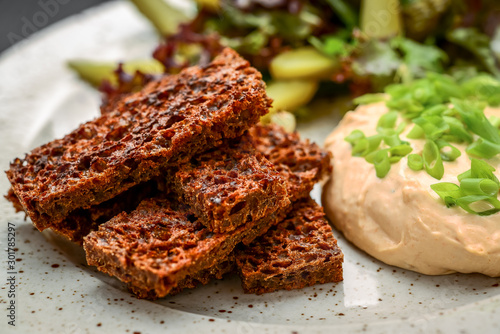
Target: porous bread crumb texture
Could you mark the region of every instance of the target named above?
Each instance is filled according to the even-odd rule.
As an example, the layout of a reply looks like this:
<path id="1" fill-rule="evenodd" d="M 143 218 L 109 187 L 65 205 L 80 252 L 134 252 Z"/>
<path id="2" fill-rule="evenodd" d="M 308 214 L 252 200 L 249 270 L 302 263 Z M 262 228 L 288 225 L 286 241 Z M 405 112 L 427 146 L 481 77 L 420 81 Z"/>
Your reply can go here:
<path id="1" fill-rule="evenodd" d="M 243 160 L 254 166 L 256 171 L 269 165 L 261 155 L 265 155 L 271 160 L 267 175 L 275 191 L 274 196 L 268 193 L 267 202 L 276 201 L 278 207 L 282 206 L 282 187 L 286 187 L 288 195 L 295 200 L 307 196 L 314 186 L 330 169 L 329 155 L 313 144 L 301 139 L 297 134 L 286 133 L 283 128 L 275 125 L 256 125 L 239 140 L 227 140 L 215 153 L 239 156 L 241 163 L 235 163 L 240 173 L 243 169 Z M 223 182 L 219 184 L 216 179 L 203 185 L 195 180 L 188 180 L 189 175 L 199 177 L 203 171 L 206 179 L 210 179 L 210 170 L 217 167 L 218 162 L 205 154 L 206 161 L 198 163 L 195 157 L 187 163 L 172 167 L 170 172 L 165 172 L 161 175 L 179 176 L 179 180 L 173 182 L 183 186 L 173 187 L 163 187 L 163 192 L 173 188 L 184 202 L 191 205 L 196 214 L 206 226 L 210 227 L 207 221 L 209 216 L 215 216 L 207 210 L 217 210 L 226 214 L 224 219 L 230 222 L 230 226 L 239 226 L 244 214 L 232 209 L 244 200 L 243 192 Z M 88 209 L 78 209 L 68 214 L 64 221 L 52 224 L 51 229 L 70 240 L 81 244 L 85 235 L 97 229 L 98 225 L 122 211 L 131 212 L 143 198 L 154 196 L 155 187 L 151 186 L 145 187 L 141 184 L 130 189 L 116 197 L 98 205 L 94 205 Z M 271 208 L 277 209 L 271 205 L 264 209 L 257 205 L 252 206 L 247 203 L 244 208 L 255 219 L 262 215 L 259 210 L 267 211 Z M 11 188 L 6 198 L 12 202 L 17 211 L 23 211 L 23 208 Z M 224 193 L 226 190 L 228 195 L 218 205 L 216 200 L 210 203 L 210 194 Z M 229 170 L 219 169 L 218 173 L 222 174 L 227 181 L 233 173 Z M 266 191 L 250 188 L 245 197 L 251 197 L 252 193 L 262 193 Z M 275 178 L 276 169 L 280 170 L 278 178 L 282 178 L 281 185 L 277 185 Z M 247 175 L 246 184 L 251 185 L 252 175 Z M 183 196 L 183 192 L 199 196 L 200 198 Z M 210 190 L 205 194 L 198 193 L 200 189 Z M 230 166 L 234 163 L 229 157 L 220 160 L 228 159 Z M 251 153 L 253 146 L 258 152 Z M 232 206 L 222 207 L 229 202 Z M 164 176 L 160 183 L 165 183 Z M 259 199 L 265 201 L 264 195 Z M 252 240 L 245 240 L 246 244 Z"/>
<path id="2" fill-rule="evenodd" d="M 155 204 L 155 200 L 149 200 L 142 203 L 139 208 L 131 214 L 115 218 L 101 226 L 98 232 L 91 233 L 84 243 L 89 264 L 96 265 L 99 270 L 115 276 L 128 284 L 129 288 L 141 298 L 156 299 L 199 284 L 206 284 L 212 278 L 221 277 L 229 265 L 223 265 L 230 260 L 230 253 L 238 242 L 243 241 L 248 245 L 258 236 L 264 234 L 270 227 L 283 219 L 292 209 L 292 205 L 286 206 L 269 217 L 251 225 L 247 224 L 232 232 L 219 234 L 209 232 L 186 206 L 179 206 L 185 210 L 182 214 L 178 205 L 169 200 L 158 200 L 161 205 Z M 297 199 L 301 196 L 307 196 L 312 187 L 330 168 L 328 154 L 307 141 L 301 141 L 296 134 L 287 134 L 281 127 L 273 126 L 265 133 L 272 138 L 256 146 L 263 153 L 275 152 L 269 158 L 280 161 L 281 169 L 286 171 L 283 175 L 288 188 L 301 193 L 287 195 Z M 298 283 L 290 284 L 285 287 L 283 282 L 274 282 L 274 289 L 293 289 L 316 283 L 342 280 L 342 259 L 337 256 L 335 266 L 323 266 L 309 276 L 307 282 L 304 277 L 294 278 Z M 303 214 L 311 220 L 318 219 L 317 226 L 322 228 L 317 232 L 327 236 L 328 230 L 332 239 L 327 242 L 335 242 L 330 228 L 324 219 L 321 208 L 308 200 L 293 207 L 295 213 Z M 265 130 L 266 126 L 258 126 L 264 129 L 250 132 L 252 140 L 260 140 L 256 136 Z M 292 173 L 309 176 L 307 185 L 296 184 L 302 179 Z M 259 279 L 264 280 L 270 277 L 262 275 L 252 277 L 256 285 Z M 313 206 L 308 215 L 301 209 L 306 204 Z M 300 253 L 295 253 L 299 261 L 305 261 L 313 256 L 306 252 L 307 257 L 300 259 Z M 272 288 L 260 282 L 266 292 Z M 177 224 L 166 224 L 165 221 L 177 221 Z M 184 239 L 174 238 L 175 235 L 183 236 Z M 177 252 L 173 255 L 168 252 L 173 249 Z M 191 223 L 186 217 L 196 220 Z M 288 153 L 279 154 L 281 149 Z M 315 173 L 308 173 L 311 168 Z M 154 247 L 161 247 L 160 252 Z M 273 145 L 272 149 L 265 146 Z M 266 233 L 262 238 L 268 238 Z M 276 239 L 275 242 L 285 241 Z M 311 234 L 317 233 L 311 230 Z"/>
<path id="3" fill-rule="evenodd" d="M 83 244 L 83 238 L 92 231 L 97 230 L 99 225 L 106 222 L 118 214 L 124 212 L 130 212 L 134 210 L 143 199 L 152 197 L 157 192 L 156 182 L 149 181 L 135 186 L 113 198 L 105 202 L 85 210 L 81 209 L 77 209 L 69 214 L 66 219 L 59 223 L 54 224 L 49 228 L 58 234 L 78 244 Z"/>
<path id="4" fill-rule="evenodd" d="M 221 139 L 237 137 L 266 113 L 270 105 L 260 73 L 230 49 L 226 49 L 206 67 L 192 67 L 149 84 L 139 92 L 126 96 L 116 105 L 116 109 L 82 125 L 62 139 L 58 139 L 33 150 L 22 159 L 16 158 L 6 173 L 19 201 L 37 228 L 42 230 L 62 221 L 75 209 L 87 209 L 112 198 L 133 186 L 157 176 L 162 168 L 187 160 L 197 153 L 220 144 Z"/>
<path id="5" fill-rule="evenodd" d="M 209 268 L 200 271 L 181 280 L 176 287 L 172 288 L 169 293 L 170 296 L 180 293 L 183 289 L 192 289 L 200 285 L 206 285 L 211 281 L 217 279 L 222 279 L 227 274 L 235 271 L 235 261 L 232 252 L 227 259 Z M 153 290 L 142 288 L 129 284 L 128 289 L 135 294 L 137 298 L 144 299 L 154 300 L 159 298 L 154 289 Z"/>
<path id="6" fill-rule="evenodd" d="M 315 184 L 330 174 L 332 169 L 330 161 L 331 157 L 331 153 L 319 147 L 316 143 L 311 143 L 308 139 L 302 141 L 298 133 L 288 133 L 281 127 L 277 125 L 272 124 L 268 125 L 256 125 L 249 130 L 257 150 L 263 154 L 288 181 L 288 192 L 290 195 L 290 200 L 294 202 L 309 195 Z"/>
<path id="7" fill-rule="evenodd" d="M 10 201 L 15 210 L 16 214 L 18 212 L 24 212 L 24 209 L 21 203 L 15 194 L 12 188 L 9 188 L 7 195 L 3 196 L 9 201 Z"/>
<path id="8" fill-rule="evenodd" d="M 320 283 L 337 282 L 343 280 L 343 255 L 334 237 L 330 226 L 324 217 L 323 208 L 309 197 L 296 203 L 285 219 L 272 228 L 264 235 L 258 238 L 249 246 L 236 248 L 235 255 L 238 271 L 242 280 L 242 285 L 246 293 L 262 294 L 282 289 L 290 290 L 297 289 Z"/>
<path id="9" fill-rule="evenodd" d="M 181 166 L 171 179 L 176 193 L 181 197 L 183 202 L 189 205 L 200 220 L 210 230 L 218 233 L 231 231 L 247 222 L 257 220 L 289 204 L 285 177 L 274 169 L 274 165 L 267 160 L 262 154 L 256 151 L 250 135 L 247 133 L 237 140 L 227 140 L 224 145 L 196 156 L 188 163 Z"/>
<path id="10" fill-rule="evenodd" d="M 94 265 L 101 271 L 117 277 L 136 291 L 148 291 L 140 295 L 163 297 L 171 292 L 188 276 L 195 275 L 226 260 L 235 246 L 245 238 L 254 239 L 265 232 L 271 226 L 283 218 L 282 211 L 274 213 L 258 221 L 248 223 L 231 232 L 217 234 L 209 231 L 186 206 L 176 203 L 172 200 L 156 198 L 144 200 L 131 214 L 121 213 L 109 221 L 99 226 L 99 230 L 91 233 L 84 239 L 84 247 L 89 265 Z"/>

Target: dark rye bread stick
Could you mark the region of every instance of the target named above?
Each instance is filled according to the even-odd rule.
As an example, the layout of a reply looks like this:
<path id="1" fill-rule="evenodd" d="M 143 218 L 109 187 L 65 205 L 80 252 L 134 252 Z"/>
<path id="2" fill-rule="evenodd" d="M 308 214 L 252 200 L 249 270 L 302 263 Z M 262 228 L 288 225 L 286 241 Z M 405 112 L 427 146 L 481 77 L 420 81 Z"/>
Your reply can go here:
<path id="1" fill-rule="evenodd" d="M 255 148 L 263 154 L 288 181 L 290 199 L 293 203 L 299 199 L 307 197 L 316 183 L 327 177 L 330 173 L 332 168 L 330 163 L 331 153 L 319 147 L 316 143 L 312 143 L 307 139 L 301 139 L 298 133 L 288 133 L 281 127 L 277 125 L 272 124 L 264 126 L 262 125 L 257 125 L 251 128 L 249 132 L 254 141 Z"/>
<path id="2" fill-rule="evenodd" d="M 221 280 L 225 275 L 235 271 L 235 263 L 234 256 L 230 253 L 228 259 L 213 266 L 207 269 L 202 270 L 181 280 L 175 288 L 172 288 L 168 294 L 170 296 L 180 293 L 183 289 L 192 289 L 200 285 L 205 285 L 214 280 Z M 154 300 L 159 298 L 154 290 L 143 289 L 128 283 L 127 287 L 137 298 Z"/>
<path id="3" fill-rule="evenodd" d="M 246 132 L 242 137 L 225 141 L 221 146 L 196 155 L 189 161 L 167 171 L 157 180 L 161 192 L 175 192 L 184 203 L 190 206 L 194 213 L 210 231 L 219 233 L 233 230 L 247 222 L 257 220 L 289 204 L 286 180 L 262 154 L 256 150 L 251 136 Z M 85 210 L 78 209 L 68 215 L 64 221 L 52 225 L 51 229 L 73 241 L 81 242 L 83 237 L 103 223 L 122 211 L 131 212 L 145 197 L 153 197 L 157 185 L 146 187 L 141 184 L 130 189 L 110 200 Z M 11 190 L 8 197 L 17 209 L 20 205 Z"/>
<path id="4" fill-rule="evenodd" d="M 283 208 L 258 221 L 249 222 L 233 231 L 224 233 L 212 233 L 200 222 L 188 207 L 169 199 L 155 198 L 143 201 L 131 214 L 121 213 L 109 221 L 99 226 L 99 230 L 91 233 L 83 240 L 88 264 L 95 266 L 101 271 L 116 277 L 127 284 L 139 297 L 150 298 L 161 298 L 173 291 L 179 284 L 183 284 L 192 277 L 204 276 L 200 272 L 227 260 L 234 247 L 245 238 L 254 239 L 284 217 Z"/>
<path id="5" fill-rule="evenodd" d="M 291 211 L 286 218 L 268 230 L 267 233 L 256 239 L 248 246 L 242 245 L 235 250 L 236 265 L 245 292 L 260 294 L 284 289 L 288 290 L 297 289 L 316 284 L 341 281 L 343 277 L 343 255 L 332 233 L 332 229 L 324 217 L 325 215 L 322 207 L 309 197 L 295 203 Z"/>
<path id="6" fill-rule="evenodd" d="M 187 161 L 195 154 L 220 144 L 222 139 L 238 137 L 268 111 L 270 100 L 265 93 L 265 85 L 261 78 L 261 74 L 230 49 L 226 49 L 206 67 L 191 67 L 175 75 L 165 76 L 158 81 L 149 83 L 139 92 L 126 96 L 116 105 L 114 110 L 82 125 L 62 139 L 58 139 L 33 150 L 22 159 L 15 159 L 6 173 L 18 200 L 37 228 L 43 230 L 61 222 L 75 209 L 87 209 L 94 205 L 107 201 L 135 185 L 159 175 L 162 169 Z"/>
<path id="7" fill-rule="evenodd" d="M 242 241 L 247 244 L 267 231 L 269 227 L 283 219 L 292 206 L 290 204 L 258 222 L 248 223 L 231 232 L 212 234 L 195 216 L 192 211 L 184 208 L 184 213 L 167 206 L 173 204 L 167 200 L 158 200 L 170 209 L 161 209 L 154 201 L 142 206 L 140 212 L 134 212 L 129 215 L 123 214 L 100 226 L 99 230 L 90 234 L 85 240 L 84 246 L 86 250 L 88 264 L 97 266 L 99 270 L 115 276 L 127 283 L 129 287 L 138 297 L 152 299 L 161 297 L 185 287 L 192 287 L 196 284 L 206 284 L 211 277 L 220 278 L 229 266 L 220 264 L 228 260 L 230 252 L 238 242 Z M 277 137 L 273 142 L 277 144 L 271 150 L 275 157 L 282 157 L 280 164 L 292 163 L 287 173 L 283 174 L 288 189 L 312 190 L 313 186 L 330 170 L 329 155 L 308 141 L 300 141 L 296 134 L 288 134 L 280 127 L 271 125 L 268 135 Z M 174 233 L 180 234 L 193 242 L 179 243 L 175 247 L 164 239 L 171 240 Z M 185 261 L 181 265 L 169 253 L 172 249 L 180 253 Z M 302 182 L 301 175 L 315 175 L 304 179 L 305 184 L 301 186 L 289 183 Z M 281 149 L 288 152 L 286 159 L 276 153 Z M 162 253 L 152 249 L 152 245 L 162 245 Z M 177 225 L 165 225 L 162 221 L 179 221 Z M 136 243 L 149 248 L 137 250 Z M 299 198 L 302 194 L 288 194 L 294 198 Z M 154 257 L 156 265 L 149 261 L 149 257 Z M 260 150 L 265 151 L 264 143 L 260 143 Z M 158 221 L 160 215 L 166 218 Z M 292 168 L 297 174 L 292 176 Z"/>
<path id="8" fill-rule="evenodd" d="M 226 153 L 237 146 L 243 152 L 232 154 L 240 160 L 228 158 L 228 167 L 239 167 L 239 173 L 245 164 L 253 166 L 256 174 L 268 173 L 265 160 L 251 152 L 250 141 L 258 152 L 264 155 L 287 181 L 277 181 L 270 173 L 265 180 L 270 186 L 267 191 L 268 197 L 264 198 L 265 190 L 255 190 L 249 185 L 258 186 L 257 182 L 250 182 L 263 177 L 249 174 L 240 180 L 219 183 L 216 178 L 204 185 L 195 178 L 204 173 L 205 179 L 210 178 L 210 168 L 216 168 L 221 166 L 215 158 L 203 153 L 199 155 L 205 161 L 198 162 L 194 159 L 180 167 L 171 170 L 174 175 L 171 179 L 179 199 L 190 205 L 205 225 L 210 227 L 210 218 L 221 221 L 219 231 L 224 229 L 223 224 L 232 227 L 240 225 L 243 217 L 248 216 L 250 208 L 258 212 L 253 216 L 257 219 L 267 212 L 269 208 L 246 205 L 240 213 L 237 206 L 247 198 L 257 199 L 259 193 L 264 204 L 274 200 L 278 207 L 282 203 L 283 189 L 277 184 L 282 184 L 293 201 L 307 196 L 315 184 L 330 172 L 330 155 L 313 143 L 303 140 L 296 134 L 287 133 L 278 125 L 257 125 L 251 128 L 245 137 L 211 152 Z M 74 210 L 63 222 L 51 225 L 53 230 L 75 242 L 81 243 L 85 235 L 96 229 L 103 220 L 93 221 L 91 217 L 105 217 L 110 219 L 112 215 L 102 213 L 102 211 L 117 213 L 125 210 L 129 212 L 135 208 L 131 201 L 111 200 L 85 210 Z M 22 208 L 13 192 L 9 191 L 8 198 L 18 210 Z M 219 168 L 218 172 L 225 179 L 230 179 L 231 169 Z M 133 197 L 136 192 L 135 188 L 120 196 L 127 198 Z M 248 189 L 236 190 L 241 184 L 246 184 Z M 224 190 L 228 193 L 221 197 L 216 194 L 224 194 Z M 230 184 L 235 181 L 237 188 Z M 244 152 L 249 154 L 243 159 Z M 243 190 L 246 192 L 246 196 L 242 196 Z M 275 196 L 269 196 L 275 190 Z M 110 212 L 110 206 L 115 209 Z"/>
<path id="9" fill-rule="evenodd" d="M 275 170 L 274 165 L 255 149 L 252 136 L 247 132 L 237 140 L 227 140 L 225 144 L 196 156 L 187 163 L 180 166 L 170 178 L 173 191 L 179 196 L 179 200 L 189 206 L 200 220 L 210 231 L 219 233 L 232 231 L 247 222 L 258 220 L 289 204 L 286 178 L 280 173 Z"/>
<path id="10" fill-rule="evenodd" d="M 157 192 L 157 182 L 149 181 L 135 186 L 113 198 L 101 204 L 95 205 L 88 209 L 78 209 L 69 214 L 62 222 L 53 224 L 50 229 L 59 235 L 79 244 L 83 244 L 83 238 L 92 231 L 97 230 L 99 225 L 109 220 L 121 212 L 130 212 L 134 210 L 143 199 L 153 197 Z M 5 198 L 10 201 L 17 212 L 24 212 L 24 209 L 11 188 Z"/>

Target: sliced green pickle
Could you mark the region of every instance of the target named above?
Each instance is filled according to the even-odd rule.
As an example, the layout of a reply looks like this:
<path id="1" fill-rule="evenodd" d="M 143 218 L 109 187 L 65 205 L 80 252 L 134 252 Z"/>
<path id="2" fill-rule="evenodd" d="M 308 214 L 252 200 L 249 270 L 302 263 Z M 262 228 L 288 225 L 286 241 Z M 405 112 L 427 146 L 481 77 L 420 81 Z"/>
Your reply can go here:
<path id="1" fill-rule="evenodd" d="M 68 66 L 76 72 L 77 72 L 80 77 L 92 85 L 98 87 L 104 80 L 108 80 L 113 85 L 117 85 L 117 79 L 114 73 L 118 66 L 118 64 L 113 62 L 103 62 L 84 60 L 72 60 L 68 62 Z M 155 59 L 147 59 L 143 60 L 134 60 L 123 63 L 123 68 L 125 72 L 132 75 L 137 71 L 147 74 L 159 74 L 163 73 L 163 65 Z"/>
<path id="2" fill-rule="evenodd" d="M 276 81 L 272 81 L 267 84 L 266 92 L 273 100 L 273 104 L 271 110 L 271 112 L 280 110 L 293 111 L 309 102 L 315 94 L 318 88 L 318 82 L 310 80 L 296 80 L 286 81 L 278 80 Z"/>
<path id="3" fill-rule="evenodd" d="M 187 14 L 171 5 L 167 2 L 163 0 L 130 0 L 137 8 L 153 25 L 162 36 L 167 36 L 176 33 L 178 28 L 179 24 L 188 22 L 190 18 Z"/>
<path id="4" fill-rule="evenodd" d="M 295 117 L 292 113 L 285 111 L 279 111 L 281 112 L 276 112 L 271 114 L 270 117 L 270 122 L 279 125 L 285 129 L 285 131 L 291 133 L 295 131 L 296 125 L 296 121 Z"/>
<path id="5" fill-rule="evenodd" d="M 276 79 L 317 79 L 327 78 L 337 71 L 340 65 L 338 60 L 325 56 L 316 49 L 312 47 L 305 47 L 281 53 L 271 61 L 269 68 L 272 76 Z"/>

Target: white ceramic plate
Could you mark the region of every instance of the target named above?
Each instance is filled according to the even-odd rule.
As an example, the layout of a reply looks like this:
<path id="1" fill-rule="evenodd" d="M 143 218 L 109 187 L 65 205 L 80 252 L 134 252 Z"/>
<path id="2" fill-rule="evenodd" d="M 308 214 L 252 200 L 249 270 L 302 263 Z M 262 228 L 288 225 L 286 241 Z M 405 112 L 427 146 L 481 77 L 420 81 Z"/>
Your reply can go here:
<path id="1" fill-rule="evenodd" d="M 385 265 L 359 251 L 336 233 L 345 255 L 344 282 L 337 284 L 326 284 L 290 292 L 284 291 L 259 296 L 243 294 L 238 278 L 233 277 L 154 302 L 134 299 L 121 283 L 86 266 L 83 250 L 49 232 L 40 233 L 20 214 L 16 214 L 8 202 L 0 198 L 0 240 L 3 249 L 7 247 L 7 222 L 16 226 L 15 298 L 9 298 L 7 251 L 1 257 L 3 275 L 0 293 L 0 333 L 15 329 L 8 324 L 8 305 L 15 300 L 16 332 L 99 333 L 120 332 L 124 333 L 181 332 L 275 333 L 354 332 L 382 333 L 437 332 L 455 332 L 500 333 L 500 280 L 479 275 L 455 275 L 430 277 Z M 65 61 L 74 58 L 112 59 L 146 57 L 156 44 L 155 34 L 147 22 L 126 2 L 112 2 L 59 23 L 4 53 L 0 59 L 0 167 L 5 171 L 12 159 L 47 141 L 60 136 L 98 113 L 99 95 L 66 68 Z M 339 115 L 333 110 L 329 115 L 298 127 L 302 135 L 321 143 L 338 121 Z M 0 176 L 0 193 L 5 194 L 9 186 L 6 177 Z M 318 198 L 319 188 L 313 194 Z"/>

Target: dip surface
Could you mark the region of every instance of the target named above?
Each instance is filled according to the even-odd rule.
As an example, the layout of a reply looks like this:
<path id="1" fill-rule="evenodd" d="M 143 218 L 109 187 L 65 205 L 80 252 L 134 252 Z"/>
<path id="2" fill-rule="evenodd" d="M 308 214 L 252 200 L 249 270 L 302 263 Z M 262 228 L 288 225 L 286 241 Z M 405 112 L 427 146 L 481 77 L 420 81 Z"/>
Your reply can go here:
<path id="1" fill-rule="evenodd" d="M 500 212 L 486 217 L 469 213 L 458 207 L 447 208 L 444 203 L 429 185 L 441 182 L 458 183 L 457 176 L 471 168 L 469 156 L 465 152 L 466 145 L 453 144 L 463 152 L 458 159 L 452 162 L 444 162 L 445 174 L 441 180 L 437 180 L 424 171 L 412 171 L 407 164 L 407 156 L 391 166 L 390 172 L 382 179 L 378 178 L 373 165 L 366 162 L 363 157 L 352 157 L 351 144 L 343 139 L 357 128 L 368 136 L 376 134 L 376 126 L 380 116 L 389 111 L 383 102 L 358 107 L 355 111 L 348 112 L 339 125 L 327 138 L 325 145 L 333 154 L 333 175 L 323 188 L 322 202 L 327 215 L 337 229 L 343 232 L 346 238 L 367 253 L 388 264 L 430 275 L 446 274 L 455 272 L 468 273 L 478 272 L 491 276 L 500 276 Z M 413 125 L 409 125 L 400 137 L 411 144 L 414 153 L 421 153 L 426 140 L 407 139 L 406 135 Z M 485 160 L 497 170 L 493 173 L 500 179 L 500 158 Z M 500 118 L 500 110 L 488 108 L 484 111 L 487 116 L 495 115 Z"/>

